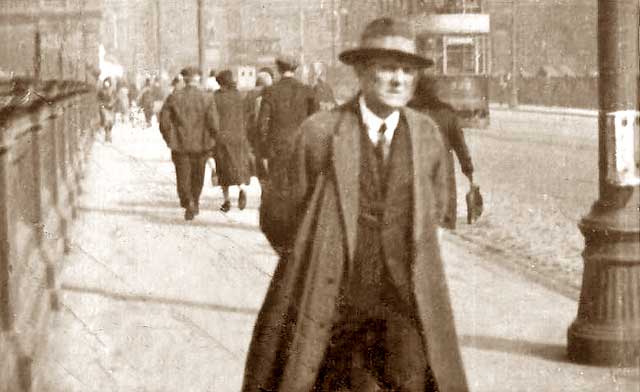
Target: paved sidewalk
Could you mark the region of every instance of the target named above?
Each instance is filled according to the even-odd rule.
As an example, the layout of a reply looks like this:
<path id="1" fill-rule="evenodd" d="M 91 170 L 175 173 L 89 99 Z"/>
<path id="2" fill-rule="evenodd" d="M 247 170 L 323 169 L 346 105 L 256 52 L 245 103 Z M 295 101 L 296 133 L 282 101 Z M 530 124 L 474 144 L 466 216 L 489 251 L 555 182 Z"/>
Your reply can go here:
<path id="1" fill-rule="evenodd" d="M 177 203 L 172 163 L 156 129 L 138 130 L 119 128 L 114 131 L 114 144 L 96 143 L 87 175 L 79 215 L 74 228 L 72 248 L 60 277 L 62 311 L 53 317 L 46 376 L 41 385 L 46 392 L 135 391 L 239 391 L 244 361 L 257 311 L 260 306 L 277 259 L 257 227 L 258 184 L 251 185 L 247 210 L 233 209 L 225 215 L 217 210 L 222 201 L 220 191 L 207 184 L 201 203 L 201 214 L 192 222 L 185 222 Z M 490 262 L 491 255 L 453 235 L 444 234 L 444 255 L 465 366 L 472 391 L 618 391 L 640 392 L 640 370 L 577 366 L 566 361 L 566 330 L 576 314 L 577 303 L 530 282 Z"/>

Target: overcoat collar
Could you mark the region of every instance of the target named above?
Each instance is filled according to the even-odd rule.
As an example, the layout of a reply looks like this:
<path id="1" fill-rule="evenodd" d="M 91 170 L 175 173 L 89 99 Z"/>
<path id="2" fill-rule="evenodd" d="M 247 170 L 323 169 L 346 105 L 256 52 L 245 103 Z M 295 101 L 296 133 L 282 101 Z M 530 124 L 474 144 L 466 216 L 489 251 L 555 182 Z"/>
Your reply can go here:
<path id="1" fill-rule="evenodd" d="M 346 235 L 347 256 L 352 260 L 355 254 L 359 201 L 359 183 L 361 147 L 359 138 L 360 130 L 363 125 L 358 102 L 358 95 L 355 98 L 344 104 L 341 117 L 338 122 L 332 143 L 332 159 L 337 191 Z M 416 162 L 422 148 L 418 140 L 419 136 L 419 118 L 414 110 L 407 108 L 403 108 L 400 115 L 406 119 L 412 147 L 412 162 Z M 413 185 L 414 200 L 423 200 L 417 193 L 420 189 L 416 169 L 417 165 L 414 164 L 414 178 Z M 421 222 L 414 221 L 414 226 Z M 412 211 L 414 216 L 419 215 Z M 416 207 L 414 202 L 414 211 Z"/>

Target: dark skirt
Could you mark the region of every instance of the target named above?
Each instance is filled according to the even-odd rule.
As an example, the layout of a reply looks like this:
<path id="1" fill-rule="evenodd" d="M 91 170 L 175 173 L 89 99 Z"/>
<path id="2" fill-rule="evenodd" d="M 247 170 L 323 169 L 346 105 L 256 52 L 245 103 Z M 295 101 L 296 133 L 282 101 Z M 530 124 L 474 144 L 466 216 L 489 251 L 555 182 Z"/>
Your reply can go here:
<path id="1" fill-rule="evenodd" d="M 215 150 L 216 169 L 218 181 L 218 185 L 223 186 L 230 186 L 244 184 L 249 184 L 251 175 L 251 156 L 247 140 L 234 140 L 226 143 L 217 143 Z"/>

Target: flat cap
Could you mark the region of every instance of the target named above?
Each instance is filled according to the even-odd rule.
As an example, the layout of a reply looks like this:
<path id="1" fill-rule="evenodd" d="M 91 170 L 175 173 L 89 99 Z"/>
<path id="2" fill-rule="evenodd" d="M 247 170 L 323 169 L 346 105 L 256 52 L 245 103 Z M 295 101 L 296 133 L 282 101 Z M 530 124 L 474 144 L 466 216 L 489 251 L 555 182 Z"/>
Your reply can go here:
<path id="1" fill-rule="evenodd" d="M 289 70 L 293 71 L 298 67 L 299 63 L 296 57 L 288 54 L 280 54 L 275 60 L 277 65 L 281 68 L 285 70 Z"/>
<path id="2" fill-rule="evenodd" d="M 184 77 L 182 78 L 189 79 L 193 78 L 196 76 L 201 76 L 201 72 L 199 68 L 194 66 L 190 66 L 183 68 L 180 72 L 180 74 Z"/>

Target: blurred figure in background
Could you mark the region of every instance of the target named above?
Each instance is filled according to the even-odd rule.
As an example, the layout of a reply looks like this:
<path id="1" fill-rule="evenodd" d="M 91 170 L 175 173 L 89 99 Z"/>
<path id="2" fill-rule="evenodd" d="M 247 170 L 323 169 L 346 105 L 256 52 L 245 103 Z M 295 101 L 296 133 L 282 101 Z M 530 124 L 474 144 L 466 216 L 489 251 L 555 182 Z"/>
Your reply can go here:
<path id="1" fill-rule="evenodd" d="M 251 153 L 246 131 L 244 114 L 243 99 L 237 88 L 231 71 L 225 70 L 218 74 L 217 78 L 221 88 L 214 93 L 215 104 L 219 114 L 220 124 L 215 135 L 215 150 L 216 170 L 219 184 L 222 188 L 224 202 L 220 208 L 221 211 L 226 212 L 230 210 L 231 206 L 229 191 L 230 186 L 238 186 L 239 190 L 238 197 L 238 209 L 243 210 L 246 206 L 246 194 L 244 186 L 250 182 Z"/>
<path id="2" fill-rule="evenodd" d="M 185 209 L 184 220 L 192 220 L 199 212 L 199 200 L 204 182 L 206 160 L 214 144 L 213 136 L 219 126 L 218 114 L 213 100 L 200 89 L 200 71 L 195 67 L 188 67 L 181 72 L 185 82 L 185 87 L 174 91 L 167 99 L 161 111 L 159 128 L 163 138 L 170 149 L 176 173 L 177 189 L 181 207 Z"/>
<path id="3" fill-rule="evenodd" d="M 440 100 L 437 93 L 437 86 L 435 80 L 422 74 L 419 78 L 414 96 L 408 106 L 428 114 L 437 124 L 447 151 L 447 161 L 448 165 L 446 182 L 448 189 L 448 199 L 444 218 L 443 227 L 453 230 L 456 226 L 457 210 L 457 199 L 455 172 L 454 151 L 460 164 L 462 173 L 466 176 L 471 184 L 473 183 L 473 166 L 469 150 L 466 144 L 463 131 L 459 123 L 457 114 L 452 106 Z"/>
<path id="4" fill-rule="evenodd" d="M 116 101 L 116 122 L 120 123 L 124 123 L 128 121 L 129 117 L 130 104 L 129 101 L 129 88 L 126 81 L 122 79 L 117 82 Z"/>
<path id="5" fill-rule="evenodd" d="M 314 83 L 313 87 L 316 99 L 318 101 L 320 110 L 324 110 L 327 111 L 332 109 L 336 106 L 336 102 L 332 88 L 326 81 L 327 73 L 326 66 L 319 62 L 313 64 Z"/>
<path id="6" fill-rule="evenodd" d="M 184 81 L 183 77 L 180 73 L 172 80 L 170 90 L 170 94 L 171 94 L 176 91 L 181 89 L 184 88 Z"/>
<path id="7" fill-rule="evenodd" d="M 140 93 L 140 98 L 139 96 L 138 101 L 143 111 L 145 118 L 147 127 L 151 127 L 151 121 L 153 116 L 154 100 L 155 102 L 154 91 L 151 82 L 151 78 L 147 78 L 143 87 Z"/>
<path id="8" fill-rule="evenodd" d="M 220 89 L 221 87 L 217 80 L 216 75 L 216 71 L 212 69 L 211 68 L 209 75 L 209 76 L 206 81 L 206 84 L 205 89 L 208 91 L 214 92 Z"/>
<path id="9" fill-rule="evenodd" d="M 116 96 L 111 77 L 108 77 L 103 81 L 102 86 L 98 92 L 98 100 L 100 108 L 100 114 L 101 126 L 103 127 L 105 134 L 105 142 L 112 142 L 112 130 L 115 120 L 114 108 L 116 101 Z"/>
<path id="10" fill-rule="evenodd" d="M 287 185 L 289 159 L 294 149 L 294 145 L 300 124 L 309 116 L 318 110 L 318 105 L 313 90 L 296 79 L 294 73 L 299 64 L 295 56 L 283 55 L 276 59 L 276 64 L 282 79 L 263 90 L 258 121 L 258 125 L 261 139 L 260 146 L 260 159 L 266 161 L 270 186 L 274 188 L 286 189 Z"/>
<path id="11" fill-rule="evenodd" d="M 258 72 L 256 79 L 256 88 L 250 91 L 246 94 L 244 102 L 245 114 L 245 120 L 248 140 L 254 157 L 259 157 L 260 139 L 260 135 L 258 127 L 258 120 L 262 99 L 262 95 L 265 88 L 273 84 L 273 79 L 272 74 L 263 69 Z M 261 180 L 266 178 L 266 168 L 263 164 L 262 160 L 258 159 L 254 159 L 254 167 L 252 171 Z"/>

